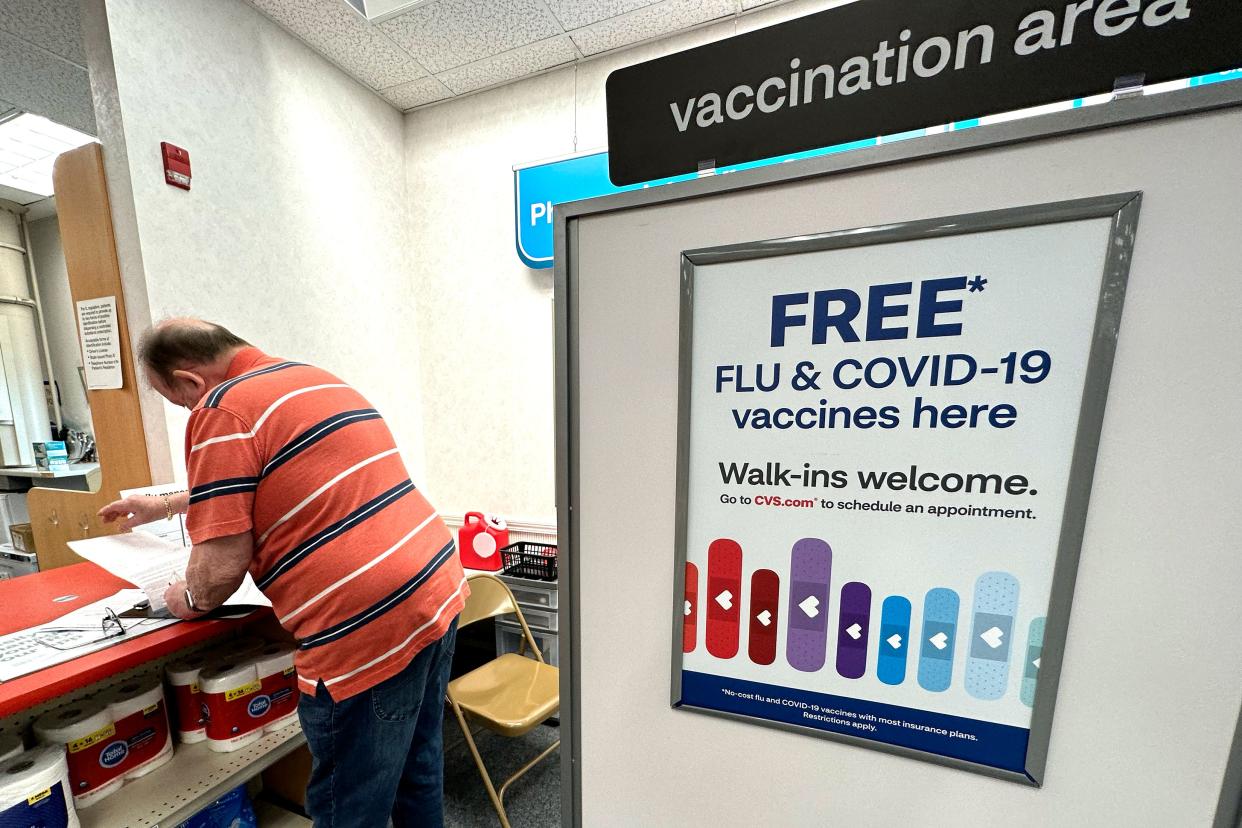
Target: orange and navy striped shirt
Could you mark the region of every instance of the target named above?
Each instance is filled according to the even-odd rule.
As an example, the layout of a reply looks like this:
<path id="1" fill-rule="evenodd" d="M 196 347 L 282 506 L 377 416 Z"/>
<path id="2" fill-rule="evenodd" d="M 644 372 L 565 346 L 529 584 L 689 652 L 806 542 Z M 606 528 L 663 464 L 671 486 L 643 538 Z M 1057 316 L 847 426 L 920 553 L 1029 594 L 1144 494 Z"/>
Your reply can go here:
<path id="1" fill-rule="evenodd" d="M 246 532 L 253 533 L 255 549 L 249 572 L 269 599 L 280 622 L 299 642 L 295 662 L 302 691 L 314 694 L 321 679 L 334 700 L 356 695 L 402 670 L 423 647 L 439 639 L 459 613 L 469 592 L 450 531 L 411 481 L 388 427 L 375 409 L 357 392 L 328 372 L 303 364 L 279 360 L 248 346 L 234 357 L 224 381 L 209 392 L 192 412 L 186 432 L 186 454 L 190 493 L 187 526 L 193 543 Z"/>

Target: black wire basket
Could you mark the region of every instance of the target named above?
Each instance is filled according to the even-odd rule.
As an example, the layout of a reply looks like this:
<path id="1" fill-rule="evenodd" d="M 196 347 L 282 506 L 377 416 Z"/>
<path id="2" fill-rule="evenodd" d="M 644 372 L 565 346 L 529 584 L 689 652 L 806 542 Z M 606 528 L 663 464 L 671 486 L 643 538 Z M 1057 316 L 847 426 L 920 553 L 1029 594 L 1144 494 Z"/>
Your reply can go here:
<path id="1" fill-rule="evenodd" d="M 537 580 L 554 581 L 558 578 L 557 551 L 556 545 L 525 541 L 521 541 L 505 547 L 501 550 L 504 573 L 510 575 Z"/>

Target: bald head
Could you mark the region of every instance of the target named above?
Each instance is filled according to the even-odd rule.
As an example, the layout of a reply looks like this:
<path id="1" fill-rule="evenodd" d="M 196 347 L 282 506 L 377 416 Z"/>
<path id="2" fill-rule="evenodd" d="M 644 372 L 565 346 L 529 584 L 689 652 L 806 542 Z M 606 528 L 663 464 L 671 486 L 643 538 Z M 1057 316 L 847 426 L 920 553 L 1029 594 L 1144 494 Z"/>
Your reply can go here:
<path id="1" fill-rule="evenodd" d="M 223 378 L 234 356 L 250 344 L 219 324 L 193 318 L 173 318 L 161 322 L 146 332 L 140 340 L 138 358 L 152 386 L 172 402 L 190 407 L 208 390 Z"/>

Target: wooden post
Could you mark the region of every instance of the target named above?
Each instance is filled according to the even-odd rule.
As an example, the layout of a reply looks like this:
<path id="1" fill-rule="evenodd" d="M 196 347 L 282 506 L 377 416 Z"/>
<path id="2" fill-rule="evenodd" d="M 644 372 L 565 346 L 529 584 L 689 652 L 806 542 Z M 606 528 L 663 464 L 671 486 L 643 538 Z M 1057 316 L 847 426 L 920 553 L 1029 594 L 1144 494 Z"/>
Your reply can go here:
<path id="1" fill-rule="evenodd" d="M 101 147 L 94 142 L 61 155 L 55 163 L 53 177 L 59 223 L 73 302 L 115 296 L 118 320 L 123 382 L 122 389 L 87 392 L 102 475 L 99 491 L 82 492 L 34 487 L 28 492 L 28 505 L 41 569 L 49 569 L 82 561 L 66 546 L 67 541 L 113 533 L 116 527 L 103 525 L 95 515 L 101 507 L 118 498 L 120 490 L 152 484 L 137 384 L 139 380 L 132 353 Z"/>

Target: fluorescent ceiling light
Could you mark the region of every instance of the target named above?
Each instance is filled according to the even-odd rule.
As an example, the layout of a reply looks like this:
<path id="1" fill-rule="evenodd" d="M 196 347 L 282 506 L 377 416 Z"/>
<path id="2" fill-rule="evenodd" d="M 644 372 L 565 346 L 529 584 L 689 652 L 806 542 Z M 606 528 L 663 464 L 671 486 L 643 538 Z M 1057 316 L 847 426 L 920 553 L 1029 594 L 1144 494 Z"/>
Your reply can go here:
<path id="1" fill-rule="evenodd" d="M 380 22 L 408 11 L 429 1 L 430 0 L 343 0 L 349 5 L 372 22 Z"/>
<path id="2" fill-rule="evenodd" d="M 64 152 L 94 141 L 92 137 L 39 116 L 27 113 L 0 123 L 0 184 L 43 196 L 53 195 L 52 170 L 56 158 Z"/>

